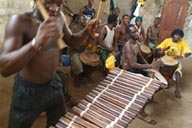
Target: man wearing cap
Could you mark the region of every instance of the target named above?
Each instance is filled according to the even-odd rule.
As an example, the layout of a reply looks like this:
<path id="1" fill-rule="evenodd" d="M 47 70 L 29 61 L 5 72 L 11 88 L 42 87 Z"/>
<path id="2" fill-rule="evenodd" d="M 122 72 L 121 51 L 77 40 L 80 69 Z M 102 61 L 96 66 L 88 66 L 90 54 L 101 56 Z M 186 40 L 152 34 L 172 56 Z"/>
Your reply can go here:
<path id="1" fill-rule="evenodd" d="M 142 43 L 146 44 L 145 32 L 143 27 L 142 26 L 143 19 L 142 16 L 137 16 L 135 20 L 135 28 L 136 28 L 138 32 L 140 37 L 139 38 L 139 42 Z"/>

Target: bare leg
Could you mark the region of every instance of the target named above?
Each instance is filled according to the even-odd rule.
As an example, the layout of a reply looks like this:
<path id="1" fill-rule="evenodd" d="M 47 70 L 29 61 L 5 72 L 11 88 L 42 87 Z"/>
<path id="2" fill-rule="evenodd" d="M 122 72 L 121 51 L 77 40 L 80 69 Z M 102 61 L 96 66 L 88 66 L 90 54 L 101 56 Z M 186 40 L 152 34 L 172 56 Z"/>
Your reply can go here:
<path id="1" fill-rule="evenodd" d="M 175 94 L 176 98 L 181 98 L 180 91 L 179 90 L 179 86 L 181 78 L 181 75 L 177 72 L 176 71 L 176 75 L 175 88 Z"/>
<path id="2" fill-rule="evenodd" d="M 146 105 L 145 104 L 141 110 L 140 110 L 139 114 L 144 117 L 147 116 L 147 112 L 146 114 L 145 109 Z"/>

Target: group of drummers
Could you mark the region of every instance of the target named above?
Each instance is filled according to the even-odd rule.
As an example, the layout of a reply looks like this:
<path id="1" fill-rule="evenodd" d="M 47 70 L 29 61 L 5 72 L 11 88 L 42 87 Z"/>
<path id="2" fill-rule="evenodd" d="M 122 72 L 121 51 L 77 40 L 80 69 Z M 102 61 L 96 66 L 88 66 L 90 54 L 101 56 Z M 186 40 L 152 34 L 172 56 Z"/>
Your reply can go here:
<path id="1" fill-rule="evenodd" d="M 175 87 L 175 95 L 177 98 L 181 98 L 180 89 L 179 91 L 180 82 L 182 75 L 182 71 L 181 60 L 191 55 L 191 51 L 187 43 L 183 40 L 184 32 L 180 29 L 175 29 L 171 32 L 171 37 L 166 39 L 162 42 L 158 42 L 159 33 L 160 29 L 160 18 L 156 17 L 153 24 L 147 29 L 147 33 L 146 35 L 144 29 L 142 26 L 142 22 L 143 20 L 141 16 L 136 16 L 133 24 L 130 24 L 130 18 L 128 14 L 124 14 L 121 19 L 121 24 L 117 25 L 118 16 L 115 13 L 108 16 L 107 24 L 103 26 L 99 29 L 98 34 L 92 41 L 98 40 L 92 44 L 89 39 L 89 45 L 96 45 L 97 50 L 89 49 L 89 48 L 80 53 L 80 56 L 87 56 L 87 60 L 82 59 L 79 57 L 84 66 L 84 71 L 86 71 L 85 65 L 88 65 L 93 68 L 97 66 L 100 62 L 100 65 L 106 74 L 111 71 L 115 67 L 119 67 L 125 70 L 135 73 L 141 74 L 145 76 L 152 77 L 157 77 L 152 75 L 151 74 L 151 70 L 147 69 L 156 69 L 154 70 L 161 73 L 167 82 L 171 79 L 174 81 Z M 144 106 L 140 113 L 140 118 L 146 121 L 145 117 L 148 117 L 144 110 L 145 108 Z M 146 122 L 152 124 L 156 124 L 156 121 L 151 118 Z M 93 66 L 89 63 L 97 64 Z M 87 55 L 83 54 L 87 52 Z M 98 55 L 100 57 L 95 57 Z M 91 54 L 93 55 L 91 58 Z"/>
<path id="2" fill-rule="evenodd" d="M 191 51 L 187 43 L 183 40 L 184 32 L 180 29 L 175 29 L 171 32 L 171 37 L 166 39 L 162 42 L 158 42 L 159 33 L 160 29 L 160 17 L 155 17 L 153 25 L 147 28 L 147 33 L 146 35 L 142 24 L 143 20 L 141 16 L 136 16 L 134 24 L 130 24 L 130 18 L 128 14 L 124 14 L 121 19 L 121 24 L 116 28 L 117 24 L 118 16 L 115 14 L 110 14 L 107 20 L 107 24 L 99 28 L 97 32 L 96 36 L 90 37 L 85 41 L 84 46 L 84 50 L 80 52 L 79 57 L 79 63 L 85 67 L 90 66 L 93 68 L 96 66 L 100 65 L 105 72 L 106 73 L 113 69 L 115 67 L 119 67 L 129 71 L 142 74 L 148 77 L 148 72 L 145 71 L 145 69 L 155 69 L 159 71 L 165 78 L 168 82 L 171 78 L 175 83 L 175 95 L 177 98 L 181 98 L 179 87 L 179 83 L 182 76 L 182 72 L 181 59 L 182 59 L 191 55 Z M 72 57 L 72 70 L 75 64 Z M 88 60 L 80 59 L 86 56 Z M 83 15 L 79 16 L 83 18 Z M 91 53 L 93 57 L 91 57 Z M 89 63 L 95 63 L 93 64 Z M 86 71 L 86 69 L 83 70 Z"/>

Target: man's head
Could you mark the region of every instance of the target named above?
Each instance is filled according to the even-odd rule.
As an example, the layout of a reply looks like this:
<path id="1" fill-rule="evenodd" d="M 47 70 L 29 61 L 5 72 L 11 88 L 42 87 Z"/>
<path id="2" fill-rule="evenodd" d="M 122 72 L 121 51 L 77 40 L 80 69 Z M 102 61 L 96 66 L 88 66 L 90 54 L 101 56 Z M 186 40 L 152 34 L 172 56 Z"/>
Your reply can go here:
<path id="1" fill-rule="evenodd" d="M 59 15 L 60 10 L 63 3 L 63 0 L 41 0 L 42 2 L 42 3 L 50 16 L 55 16 Z M 34 0 L 35 2 L 38 0 Z"/>
<path id="2" fill-rule="evenodd" d="M 109 14 L 108 20 L 108 24 L 113 24 L 114 26 L 114 28 L 117 24 L 117 15 L 115 14 L 111 14 L 110 16 Z"/>
<path id="3" fill-rule="evenodd" d="M 87 22 L 86 23 L 86 19 L 84 15 L 83 14 L 79 14 L 77 17 L 77 20 L 78 24 L 84 27 L 85 27 Z"/>
<path id="4" fill-rule="evenodd" d="M 143 21 L 142 16 L 137 16 L 135 20 L 135 24 L 138 26 L 141 26 L 142 22 Z"/>
<path id="5" fill-rule="evenodd" d="M 123 24 L 128 25 L 130 22 L 130 16 L 127 14 L 125 14 L 122 16 Z"/>
<path id="6" fill-rule="evenodd" d="M 126 33 L 128 33 L 129 37 L 130 38 L 134 40 L 138 40 L 139 39 L 139 35 L 137 30 L 133 24 L 128 24 L 130 25 L 127 25 L 126 29 Z"/>
<path id="7" fill-rule="evenodd" d="M 114 10 L 114 15 L 115 13 L 118 17 L 120 15 L 120 11 L 119 7 L 116 7 Z"/>
<path id="8" fill-rule="evenodd" d="M 95 4 L 94 3 L 94 0 L 88 0 L 88 4 L 91 5 Z"/>
<path id="9" fill-rule="evenodd" d="M 160 25 L 160 21 L 161 21 L 160 17 L 156 17 L 154 20 L 154 26 L 157 27 Z"/>
<path id="10" fill-rule="evenodd" d="M 177 42 L 182 38 L 184 37 L 184 33 L 183 30 L 179 29 L 174 29 L 171 34 L 171 36 L 173 40 L 173 42 Z"/>

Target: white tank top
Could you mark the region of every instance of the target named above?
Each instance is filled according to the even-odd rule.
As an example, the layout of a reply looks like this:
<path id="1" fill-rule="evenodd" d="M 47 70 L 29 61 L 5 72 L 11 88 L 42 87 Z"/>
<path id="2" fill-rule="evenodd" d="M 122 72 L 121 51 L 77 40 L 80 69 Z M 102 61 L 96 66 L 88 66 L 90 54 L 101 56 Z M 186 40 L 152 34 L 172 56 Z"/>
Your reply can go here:
<path id="1" fill-rule="evenodd" d="M 114 27 L 111 31 L 110 29 L 106 24 L 105 27 L 107 31 L 107 33 L 105 39 L 104 38 L 103 42 L 108 48 L 111 48 L 113 45 L 114 31 Z"/>

